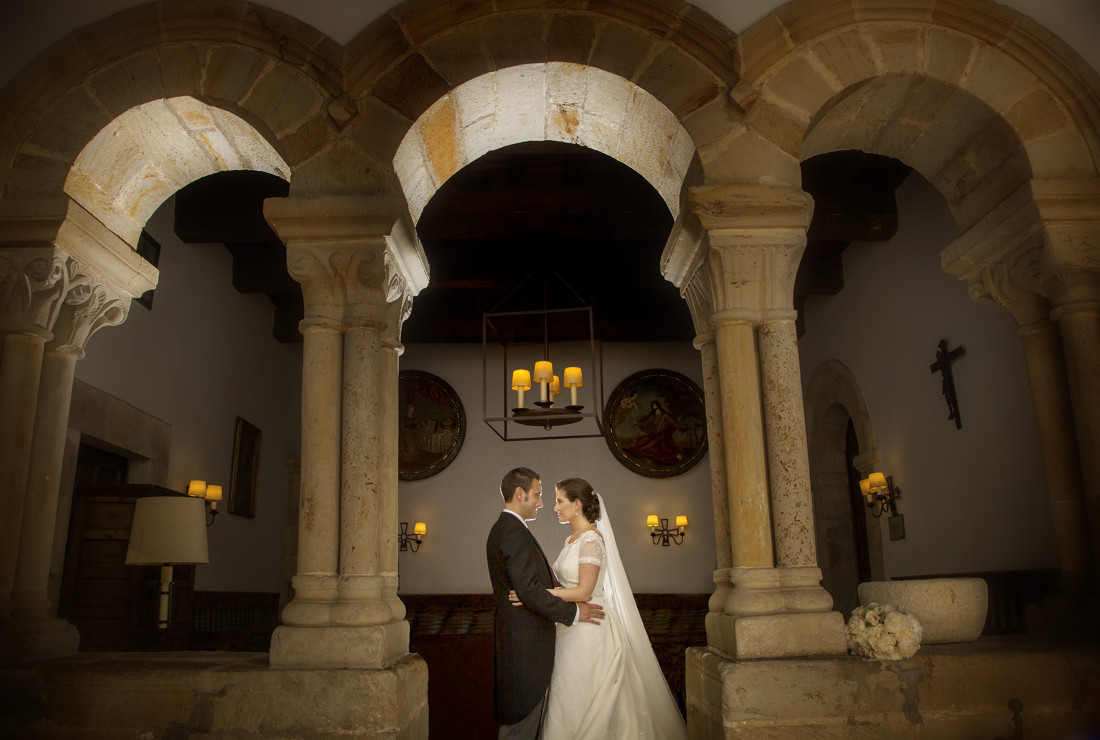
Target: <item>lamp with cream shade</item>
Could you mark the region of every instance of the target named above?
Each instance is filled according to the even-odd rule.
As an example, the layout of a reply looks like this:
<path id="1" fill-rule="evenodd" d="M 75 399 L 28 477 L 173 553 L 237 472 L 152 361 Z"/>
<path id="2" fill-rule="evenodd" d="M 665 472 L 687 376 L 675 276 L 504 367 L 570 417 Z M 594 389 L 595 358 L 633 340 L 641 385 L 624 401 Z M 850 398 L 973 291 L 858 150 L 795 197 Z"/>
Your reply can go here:
<path id="1" fill-rule="evenodd" d="M 135 506 L 133 522 L 125 561 L 126 565 L 160 566 L 160 598 L 158 614 L 159 629 L 168 629 L 170 621 L 170 601 L 174 565 L 205 564 L 209 562 L 206 529 L 205 500 L 192 496 L 152 496 L 137 499 Z"/>
<path id="2" fill-rule="evenodd" d="M 647 517 L 647 525 L 649 529 L 653 543 L 668 547 L 671 541 L 678 545 L 682 544 L 688 524 L 688 516 L 679 514 L 675 518 L 675 527 L 669 528 L 667 518 L 660 518 L 656 515 L 650 513 Z"/>
<path id="3" fill-rule="evenodd" d="M 860 481 L 860 488 L 866 504 L 875 518 L 880 518 L 887 509 L 893 517 L 898 515 L 896 501 L 900 496 L 900 489 L 894 486 L 892 476 L 887 476 L 880 472 L 873 472 Z"/>

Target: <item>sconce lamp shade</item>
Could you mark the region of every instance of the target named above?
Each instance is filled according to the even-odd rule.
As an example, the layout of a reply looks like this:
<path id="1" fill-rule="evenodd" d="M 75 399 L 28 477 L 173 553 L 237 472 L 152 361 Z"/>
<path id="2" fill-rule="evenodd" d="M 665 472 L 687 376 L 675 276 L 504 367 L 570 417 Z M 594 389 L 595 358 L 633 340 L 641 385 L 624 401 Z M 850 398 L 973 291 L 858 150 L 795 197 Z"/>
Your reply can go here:
<path id="1" fill-rule="evenodd" d="M 204 500 L 191 497 L 162 497 L 137 498 L 126 559 L 126 565 L 178 565 L 205 564 L 209 562 L 206 531 L 206 512 Z"/>
<path id="2" fill-rule="evenodd" d="M 426 535 L 426 524 L 423 522 L 416 522 L 414 526 L 414 535 L 422 536 Z"/>
<path id="3" fill-rule="evenodd" d="M 209 485 L 207 488 L 205 498 L 208 501 L 221 501 L 223 497 L 221 485 Z"/>
<path id="4" fill-rule="evenodd" d="M 530 371 L 523 369 L 513 370 L 512 389 L 517 391 L 521 390 L 525 391 L 531 389 L 531 376 Z"/>
<path id="5" fill-rule="evenodd" d="M 560 383 L 559 376 L 554 375 L 550 383 L 550 391 L 551 395 L 560 395 L 561 392 L 560 387 Z"/>
<path id="6" fill-rule="evenodd" d="M 647 515 L 647 526 L 651 528 L 656 528 L 659 524 L 659 519 L 657 515 Z"/>
<path id="7" fill-rule="evenodd" d="M 681 515 L 676 516 L 676 526 L 679 528 L 686 528 L 688 525 L 688 520 L 687 516 Z"/>
<path id="8" fill-rule="evenodd" d="M 583 386 L 582 379 L 582 371 L 580 367 L 567 367 L 564 372 L 563 385 L 568 388 L 580 387 Z"/>
<path id="9" fill-rule="evenodd" d="M 551 362 L 547 361 L 537 361 L 535 364 L 533 377 L 536 382 L 548 382 L 552 380 L 553 376 L 553 367 Z"/>
<path id="10" fill-rule="evenodd" d="M 887 483 L 885 474 L 878 472 L 872 472 L 867 479 L 868 485 L 870 492 L 873 492 L 887 488 Z"/>
<path id="11" fill-rule="evenodd" d="M 201 480 L 191 480 L 188 487 L 187 494 L 189 496 L 202 498 L 206 497 L 207 491 L 207 485 L 205 481 Z"/>

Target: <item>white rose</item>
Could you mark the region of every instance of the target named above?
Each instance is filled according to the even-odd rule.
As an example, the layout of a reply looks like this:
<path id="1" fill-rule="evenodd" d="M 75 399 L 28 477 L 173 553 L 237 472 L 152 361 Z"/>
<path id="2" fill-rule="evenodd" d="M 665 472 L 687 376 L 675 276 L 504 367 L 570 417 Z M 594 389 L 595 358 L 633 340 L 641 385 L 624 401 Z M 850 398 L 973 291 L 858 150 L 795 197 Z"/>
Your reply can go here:
<path id="1" fill-rule="evenodd" d="M 898 635 L 903 629 L 908 631 L 909 627 L 908 615 L 895 611 L 886 614 L 883 623 L 888 630 Z"/>

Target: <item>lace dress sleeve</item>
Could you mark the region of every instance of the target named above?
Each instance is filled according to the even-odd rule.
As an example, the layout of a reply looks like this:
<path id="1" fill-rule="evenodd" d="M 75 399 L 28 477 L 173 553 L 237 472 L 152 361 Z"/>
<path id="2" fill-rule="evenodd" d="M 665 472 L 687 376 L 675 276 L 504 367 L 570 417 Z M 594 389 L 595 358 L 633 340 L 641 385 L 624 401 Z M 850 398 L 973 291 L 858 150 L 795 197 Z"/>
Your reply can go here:
<path id="1" fill-rule="evenodd" d="M 578 562 L 592 564 L 602 568 L 606 557 L 606 552 L 604 542 L 602 536 L 595 530 L 590 530 L 581 535 Z"/>

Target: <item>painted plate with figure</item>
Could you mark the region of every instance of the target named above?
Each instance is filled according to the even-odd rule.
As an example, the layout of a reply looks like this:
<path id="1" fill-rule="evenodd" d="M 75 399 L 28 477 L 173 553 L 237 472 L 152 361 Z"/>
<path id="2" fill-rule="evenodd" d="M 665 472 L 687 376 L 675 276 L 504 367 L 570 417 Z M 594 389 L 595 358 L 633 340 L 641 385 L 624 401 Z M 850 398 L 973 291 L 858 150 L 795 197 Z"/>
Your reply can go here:
<path id="1" fill-rule="evenodd" d="M 461 449 L 466 429 L 466 420 L 463 406 L 459 397 L 452 387 L 439 377 L 429 373 L 409 370 L 399 374 L 399 400 L 398 459 L 400 480 L 417 480 L 437 474 L 453 461 Z"/>

